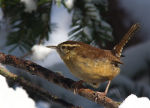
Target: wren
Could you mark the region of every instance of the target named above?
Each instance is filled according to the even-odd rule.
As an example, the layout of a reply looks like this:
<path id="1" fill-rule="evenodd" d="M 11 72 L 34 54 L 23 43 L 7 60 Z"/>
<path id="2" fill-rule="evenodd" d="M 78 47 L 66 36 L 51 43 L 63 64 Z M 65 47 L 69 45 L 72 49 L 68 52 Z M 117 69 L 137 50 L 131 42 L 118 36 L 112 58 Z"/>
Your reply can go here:
<path id="1" fill-rule="evenodd" d="M 122 50 L 123 48 L 135 31 L 139 28 L 139 24 L 134 24 L 124 36 L 120 42 L 111 50 L 107 50 L 98 48 L 92 46 L 81 42 L 73 41 L 68 41 L 58 44 L 60 45 L 54 46 L 47 46 L 48 48 L 52 48 L 56 49 L 56 50 L 62 59 L 69 69 L 72 74 L 81 80 L 89 84 L 95 88 L 98 88 L 101 83 L 107 81 L 109 81 L 109 83 L 108 83 L 104 93 L 107 94 L 108 89 L 111 81 L 114 77 L 118 75 L 120 71 L 120 69 L 119 65 L 122 64 L 121 59 L 120 61 Z"/>

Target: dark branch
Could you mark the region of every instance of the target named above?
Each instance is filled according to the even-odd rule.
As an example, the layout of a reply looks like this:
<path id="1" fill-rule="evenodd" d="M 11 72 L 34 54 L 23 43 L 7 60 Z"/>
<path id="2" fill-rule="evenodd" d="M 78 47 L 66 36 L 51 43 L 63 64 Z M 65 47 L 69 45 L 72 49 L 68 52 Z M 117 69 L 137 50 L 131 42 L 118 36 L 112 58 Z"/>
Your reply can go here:
<path id="1" fill-rule="evenodd" d="M 80 108 L 82 107 L 74 106 L 74 105 L 63 100 L 55 96 L 51 95 L 48 91 L 44 89 L 39 86 L 32 83 L 19 76 L 16 75 L 1 67 L 0 68 L 0 74 L 7 78 L 8 79 L 18 83 L 22 86 L 27 89 L 31 89 L 33 92 L 42 97 L 46 100 L 48 101 L 52 101 L 56 103 L 60 104 L 68 108 Z"/>
<path id="2" fill-rule="evenodd" d="M 45 79 L 47 79 L 47 80 L 67 89 L 73 91 L 74 91 L 75 89 L 77 93 L 78 94 L 88 99 L 104 106 L 108 108 L 118 108 L 118 102 L 114 101 L 111 99 L 98 92 L 93 91 L 84 87 L 81 87 L 77 89 L 77 91 L 75 86 L 71 86 L 74 85 L 75 85 L 76 82 L 68 78 L 65 78 L 59 74 L 52 72 L 52 71 L 45 68 L 39 65 L 28 60 L 26 60 L 20 59 L 14 56 L 10 55 L 5 55 L 4 53 L 0 53 L 0 63 L 2 63 L 8 65 L 14 66 L 14 67 L 23 69 L 27 71 L 32 74 L 37 75 Z"/>

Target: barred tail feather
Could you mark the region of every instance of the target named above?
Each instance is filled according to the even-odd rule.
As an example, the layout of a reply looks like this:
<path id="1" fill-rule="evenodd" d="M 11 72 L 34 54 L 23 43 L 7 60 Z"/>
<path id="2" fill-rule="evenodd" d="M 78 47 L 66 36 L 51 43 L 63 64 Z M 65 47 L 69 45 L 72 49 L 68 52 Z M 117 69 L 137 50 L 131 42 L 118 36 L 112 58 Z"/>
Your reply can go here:
<path id="1" fill-rule="evenodd" d="M 134 26 L 133 24 L 127 33 L 126 33 L 120 42 L 120 43 L 115 46 L 113 50 L 114 54 L 118 57 L 120 57 L 124 46 L 125 46 L 129 39 L 130 39 L 140 26 L 139 24 L 134 24 Z"/>

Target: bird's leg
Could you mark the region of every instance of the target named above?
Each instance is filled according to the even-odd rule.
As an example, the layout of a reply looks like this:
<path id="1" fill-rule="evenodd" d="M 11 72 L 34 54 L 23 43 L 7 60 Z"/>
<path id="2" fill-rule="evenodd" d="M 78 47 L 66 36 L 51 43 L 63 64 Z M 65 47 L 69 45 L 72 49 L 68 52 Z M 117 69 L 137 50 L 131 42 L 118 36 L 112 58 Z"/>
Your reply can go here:
<path id="1" fill-rule="evenodd" d="M 105 90 L 104 92 L 97 92 L 97 95 L 95 99 L 95 102 L 97 102 L 97 100 L 102 94 L 102 96 L 106 96 L 111 82 L 111 80 L 109 80 Z"/>
<path id="2" fill-rule="evenodd" d="M 111 80 L 109 80 L 105 90 L 104 93 L 106 96 L 111 82 Z"/>
<path id="3" fill-rule="evenodd" d="M 97 92 L 106 96 L 111 82 L 111 80 L 109 80 L 105 90 L 104 92 Z"/>

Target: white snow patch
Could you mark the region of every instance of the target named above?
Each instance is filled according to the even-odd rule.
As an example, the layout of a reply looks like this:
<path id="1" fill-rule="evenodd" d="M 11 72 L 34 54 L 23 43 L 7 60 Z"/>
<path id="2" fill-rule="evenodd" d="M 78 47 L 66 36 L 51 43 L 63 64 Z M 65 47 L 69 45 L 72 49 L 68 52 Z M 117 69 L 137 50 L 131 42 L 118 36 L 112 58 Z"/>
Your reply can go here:
<path id="1" fill-rule="evenodd" d="M 150 108 L 150 100 L 146 97 L 144 97 L 138 98 L 136 95 L 132 94 L 131 95 L 127 97 L 119 107 L 120 108 Z"/>
<path id="2" fill-rule="evenodd" d="M 68 7 L 66 8 L 72 9 L 73 8 L 74 0 L 66 0 L 65 3 L 65 5 Z"/>
<path id="3" fill-rule="evenodd" d="M 59 45 L 58 44 L 68 40 L 69 39 L 68 34 L 69 30 L 70 32 L 70 27 L 72 18 L 72 14 L 68 13 L 67 9 L 66 9 L 61 5 L 59 8 L 55 5 L 53 5 L 52 8 L 52 17 L 51 21 L 52 23 L 56 23 L 56 27 L 57 26 L 55 30 L 51 32 L 53 33 L 49 34 L 49 40 L 44 43 L 45 46 L 55 45 Z M 53 66 L 54 64 L 63 63 L 61 59 L 56 51 L 52 51 L 54 52 L 51 52 L 47 58 L 48 59 L 43 60 L 45 61 L 39 62 L 37 62 L 41 65 L 47 67 Z"/>
<path id="4" fill-rule="evenodd" d="M 21 3 L 22 1 L 25 5 L 25 10 L 23 11 L 27 12 L 31 13 L 31 12 L 36 10 L 37 9 L 37 5 L 35 1 L 36 0 L 21 0 Z"/>
<path id="5" fill-rule="evenodd" d="M 0 107 L 3 108 L 36 108 L 35 106 L 35 102 L 30 98 L 28 96 L 26 92 L 27 91 L 25 91 L 21 88 L 16 88 L 16 90 L 14 90 L 11 88 L 9 88 L 4 77 L 0 75 Z"/>
<path id="6" fill-rule="evenodd" d="M 44 60 L 48 55 L 51 51 L 52 49 L 45 47 L 47 46 L 39 45 L 34 45 L 32 48 L 32 54 L 31 58 L 34 60 Z"/>

